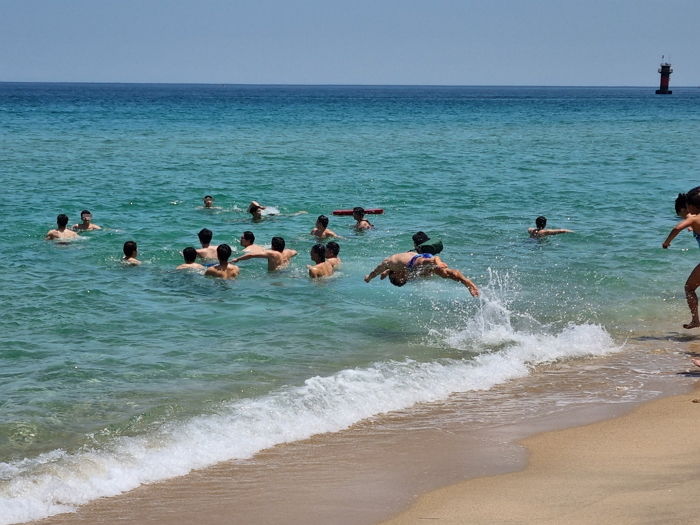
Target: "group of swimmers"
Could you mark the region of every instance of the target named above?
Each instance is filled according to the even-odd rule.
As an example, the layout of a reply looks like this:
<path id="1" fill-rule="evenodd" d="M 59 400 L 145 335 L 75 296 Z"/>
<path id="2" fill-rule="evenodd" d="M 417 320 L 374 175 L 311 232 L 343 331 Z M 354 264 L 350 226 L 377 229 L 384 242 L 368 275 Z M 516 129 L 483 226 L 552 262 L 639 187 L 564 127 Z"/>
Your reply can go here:
<path id="1" fill-rule="evenodd" d="M 287 267 L 297 251 L 286 247 L 283 237 L 272 237 L 270 249 L 255 244 L 255 236 L 252 231 L 245 231 L 239 241 L 243 249 L 243 254 L 231 260 L 233 250 L 229 244 L 212 245 L 213 232 L 205 227 L 197 234 L 202 248 L 186 247 L 182 252 L 184 263 L 177 266 L 177 270 L 195 270 L 212 277 L 231 279 L 238 277 L 240 270 L 236 263 L 255 258 L 267 259 L 268 271 L 273 272 Z M 370 282 L 374 277 L 387 278 L 394 286 L 402 286 L 411 280 L 435 275 L 462 283 L 473 296 L 479 296 L 479 291 L 475 284 L 458 270 L 452 269 L 437 255 L 442 249 L 441 241 L 429 243 L 430 238 L 422 231 L 414 235 L 414 250 L 392 255 L 383 260 L 372 272 L 365 276 L 365 281 Z M 331 238 L 344 239 L 328 227 L 329 221 L 327 216 L 320 214 L 310 234 L 319 241 L 311 247 L 309 254 L 313 264 L 307 265 L 309 277 L 313 279 L 331 276 L 341 263 L 339 255 L 340 245 Z M 68 217 L 64 214 L 58 215 L 56 228 L 49 231 L 45 236 L 46 240 L 69 241 L 79 236 L 77 232 L 102 229 L 91 222 L 92 214 L 84 209 L 81 213 L 81 222 L 68 229 Z M 142 264 L 138 257 L 138 246 L 134 240 L 124 242 L 122 263 L 135 266 Z M 355 221 L 354 229 L 360 231 L 372 229 L 374 225 L 365 217 L 365 209 L 356 206 L 351 212 Z M 254 222 L 259 221 L 266 207 L 253 200 L 247 208 Z M 213 208 L 214 197 L 208 195 L 203 198 L 203 208 Z M 203 264 L 197 261 L 215 260 L 219 263 Z"/>

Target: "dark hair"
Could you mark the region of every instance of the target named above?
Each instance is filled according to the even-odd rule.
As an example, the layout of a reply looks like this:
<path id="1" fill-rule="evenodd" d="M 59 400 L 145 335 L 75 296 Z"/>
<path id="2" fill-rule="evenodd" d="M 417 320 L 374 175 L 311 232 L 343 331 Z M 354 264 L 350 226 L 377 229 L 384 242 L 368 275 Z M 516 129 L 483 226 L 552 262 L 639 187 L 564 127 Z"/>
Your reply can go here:
<path id="1" fill-rule="evenodd" d="M 546 225 L 547 220 L 546 217 L 542 216 L 538 216 L 535 220 L 535 222 L 537 229 L 543 229 Z"/>
<path id="2" fill-rule="evenodd" d="M 249 231 L 244 231 L 242 235 L 242 238 L 251 243 L 251 244 L 254 243 L 255 239 L 253 232 Z"/>
<path id="3" fill-rule="evenodd" d="M 674 207 L 675 205 L 675 211 L 678 216 L 682 215 L 681 214 L 681 210 L 683 209 L 687 209 L 686 194 L 684 193 L 679 193 L 675 200 Z"/>
<path id="4" fill-rule="evenodd" d="M 88 210 L 82 210 L 80 214 L 80 215 L 82 219 L 82 216 L 86 214 L 91 215 L 92 215 L 90 211 Z"/>
<path id="5" fill-rule="evenodd" d="M 227 261 L 231 255 L 232 251 L 231 247 L 227 244 L 220 244 L 217 248 L 217 257 L 220 262 Z"/>
<path id="6" fill-rule="evenodd" d="M 203 228 L 198 234 L 199 239 L 202 244 L 209 244 L 211 241 L 213 236 L 213 232 L 207 228 Z"/>
<path id="7" fill-rule="evenodd" d="M 281 252 L 285 249 L 285 240 L 281 237 L 273 237 L 271 241 L 271 245 L 272 249 L 276 251 Z"/>
<path id="8" fill-rule="evenodd" d="M 405 285 L 408 279 L 404 276 L 403 277 L 399 277 L 394 271 L 390 271 L 388 275 L 388 278 L 391 283 L 392 284 L 398 287 Z"/>
<path id="9" fill-rule="evenodd" d="M 354 207 L 353 210 L 353 215 L 358 214 L 362 215 L 363 216 L 365 215 L 365 211 L 363 207 Z"/>
<path id="10" fill-rule="evenodd" d="M 191 263 L 195 262 L 197 256 L 197 252 L 195 248 L 193 247 L 186 247 L 182 252 L 183 257 L 186 263 Z"/>
<path id="11" fill-rule="evenodd" d="M 329 221 L 328 217 L 324 215 L 320 215 L 317 220 L 317 223 L 321 224 L 324 228 L 328 226 Z"/>
<path id="12" fill-rule="evenodd" d="M 339 253 L 340 247 L 338 243 L 334 241 L 333 241 L 326 243 L 326 252 L 327 256 L 332 257 L 336 257 Z"/>
<path id="13" fill-rule="evenodd" d="M 415 246 L 418 246 L 426 242 L 430 239 L 427 234 L 426 235 L 423 231 L 419 231 L 413 235 L 412 238 L 413 242 Z"/>
<path id="14" fill-rule="evenodd" d="M 123 251 L 124 255 L 128 258 L 132 257 L 133 255 L 137 250 L 137 245 L 135 241 L 126 241 L 123 246 Z"/>
<path id="15" fill-rule="evenodd" d="M 205 195 L 203 199 L 212 199 L 214 198 L 210 195 Z"/>
<path id="16" fill-rule="evenodd" d="M 311 253 L 315 253 L 319 256 L 321 260 L 320 262 L 325 262 L 326 256 L 326 249 L 325 245 L 319 243 L 314 245 L 313 245 L 311 249 Z"/>
<path id="17" fill-rule="evenodd" d="M 59 214 L 57 217 L 57 225 L 60 227 L 65 227 L 67 224 L 69 219 L 67 215 L 63 214 Z"/>
<path id="18" fill-rule="evenodd" d="M 686 202 L 687 206 L 691 206 L 695 208 L 700 209 L 700 185 L 688 191 L 686 195 Z"/>

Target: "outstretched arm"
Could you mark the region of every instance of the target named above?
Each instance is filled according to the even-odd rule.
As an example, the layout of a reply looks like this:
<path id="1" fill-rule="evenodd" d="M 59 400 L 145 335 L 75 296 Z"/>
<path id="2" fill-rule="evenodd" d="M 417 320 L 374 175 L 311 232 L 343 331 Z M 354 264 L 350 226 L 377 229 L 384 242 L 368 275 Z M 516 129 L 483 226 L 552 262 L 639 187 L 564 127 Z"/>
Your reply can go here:
<path id="1" fill-rule="evenodd" d="M 566 233 L 573 233 L 573 231 L 568 229 L 551 229 L 547 230 L 542 230 L 540 231 L 540 235 L 544 236 L 555 235 Z"/>
<path id="2" fill-rule="evenodd" d="M 686 228 L 692 226 L 693 220 L 689 217 L 678 223 L 671 231 L 662 245 L 663 248 L 666 249 L 670 246 L 673 239 L 682 231 Z"/>
<path id="3" fill-rule="evenodd" d="M 364 280 L 368 283 L 374 278 L 381 274 L 385 271 L 391 269 L 387 259 L 385 259 L 369 274 L 365 276 Z"/>
<path id="4" fill-rule="evenodd" d="M 266 252 L 263 252 L 259 253 L 251 253 L 243 255 L 232 260 L 233 263 L 236 263 L 240 261 L 247 260 L 253 258 L 268 258 L 268 256 Z"/>

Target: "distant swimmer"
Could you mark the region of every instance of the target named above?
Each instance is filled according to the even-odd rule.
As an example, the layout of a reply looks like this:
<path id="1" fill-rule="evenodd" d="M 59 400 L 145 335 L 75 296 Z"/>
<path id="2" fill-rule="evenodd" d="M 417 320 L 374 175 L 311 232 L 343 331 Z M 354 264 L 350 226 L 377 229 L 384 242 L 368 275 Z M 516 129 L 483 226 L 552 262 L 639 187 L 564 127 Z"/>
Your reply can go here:
<path id="1" fill-rule="evenodd" d="M 126 241 L 123 246 L 123 252 L 124 256 L 122 259 L 122 263 L 129 265 L 140 265 L 141 261 L 136 258 L 138 254 L 137 245 L 135 241 Z"/>
<path id="2" fill-rule="evenodd" d="M 176 267 L 177 270 L 202 270 L 205 268 L 203 265 L 196 262 L 197 254 L 197 250 L 193 247 L 186 247 L 182 252 L 183 257 L 185 262 Z"/>
<path id="3" fill-rule="evenodd" d="M 321 243 L 313 245 L 310 251 L 310 256 L 315 265 L 307 265 L 309 277 L 314 278 L 326 277 L 332 275 L 334 271 L 334 267 L 332 263 L 326 259 L 326 247 Z"/>
<path id="4" fill-rule="evenodd" d="M 262 246 L 254 244 L 255 242 L 255 235 L 250 231 L 244 231 L 239 241 L 241 246 L 243 246 L 243 252 L 247 254 L 248 253 L 262 252 L 266 249 Z"/>
<path id="5" fill-rule="evenodd" d="M 700 246 L 700 208 L 700 187 L 695 187 L 686 194 L 686 217 L 677 224 L 671 231 L 661 246 L 665 249 L 669 248 L 673 239 L 681 232 L 687 228 L 691 228 L 694 236 Z M 700 319 L 698 313 L 698 299 L 696 291 L 700 283 L 700 263 L 691 272 L 686 282 L 684 287 L 687 303 L 691 313 L 691 322 L 683 325 L 684 328 L 689 329 L 700 327 Z"/>
<path id="6" fill-rule="evenodd" d="M 57 225 L 56 229 L 49 230 L 45 236 L 45 240 L 68 240 L 77 238 L 79 236 L 74 231 L 67 229 L 67 224 L 69 219 L 67 215 L 63 214 L 59 214 L 56 219 Z"/>
<path id="7" fill-rule="evenodd" d="M 205 275 L 225 279 L 234 279 L 239 275 L 240 269 L 233 264 L 228 262 L 232 252 L 231 247 L 227 244 L 222 244 L 217 247 L 217 258 L 220 264 L 210 267 L 205 271 Z"/>
<path id="8" fill-rule="evenodd" d="M 326 260 L 331 263 L 334 268 L 338 267 L 342 262 L 339 256 L 340 247 L 337 242 L 331 241 L 326 244 Z"/>
<path id="9" fill-rule="evenodd" d="M 72 229 L 75 231 L 83 231 L 100 230 L 101 227 L 91 222 L 92 218 L 91 212 L 87 210 L 83 210 L 80 215 L 82 223 L 73 225 Z"/>
<path id="10" fill-rule="evenodd" d="M 479 296 L 479 291 L 475 284 L 458 270 L 449 268 L 439 257 L 428 253 L 418 254 L 411 252 L 404 252 L 387 257 L 368 275 L 363 279 L 368 283 L 374 278 L 381 275 L 381 279 L 388 277 L 390 282 L 396 286 L 402 286 L 411 280 L 436 275 L 443 278 L 454 280 L 461 283 L 468 288 L 472 296 Z"/>
<path id="11" fill-rule="evenodd" d="M 207 195 L 203 197 L 203 207 L 206 208 L 214 208 L 214 199 L 211 195 Z"/>
<path id="12" fill-rule="evenodd" d="M 292 257 L 296 256 L 298 252 L 295 250 L 285 248 L 285 240 L 281 237 L 273 237 L 271 243 L 271 249 L 249 253 L 236 258 L 232 261 L 235 263 L 254 258 L 263 258 L 268 260 L 268 271 L 275 271 L 287 267 Z"/>
<path id="13" fill-rule="evenodd" d="M 248 208 L 248 213 L 251 214 L 253 221 L 256 222 L 262 220 L 263 214 L 262 212 L 267 208 L 256 201 L 251 201 Z"/>
<path id="14" fill-rule="evenodd" d="M 374 228 L 374 225 L 368 221 L 365 217 L 365 212 L 364 208 L 360 207 L 353 207 L 353 217 L 356 221 L 354 228 L 358 230 L 365 230 L 369 229 Z"/>
<path id="15" fill-rule="evenodd" d="M 536 227 L 534 228 L 528 228 L 528 232 L 532 238 L 536 238 L 567 233 L 573 233 L 573 231 L 568 229 L 545 229 L 547 221 L 546 217 L 540 216 L 535 219 Z"/>
<path id="16" fill-rule="evenodd" d="M 320 215 L 317 219 L 316 223 L 310 234 L 320 239 L 324 239 L 333 237 L 342 238 L 336 233 L 328 228 L 329 221 L 328 217 L 324 215 Z"/>
<path id="17" fill-rule="evenodd" d="M 202 247 L 196 250 L 199 257 L 203 259 L 217 259 L 217 246 L 211 246 L 211 241 L 213 237 L 213 232 L 207 228 L 203 228 L 198 234 L 199 241 Z"/>

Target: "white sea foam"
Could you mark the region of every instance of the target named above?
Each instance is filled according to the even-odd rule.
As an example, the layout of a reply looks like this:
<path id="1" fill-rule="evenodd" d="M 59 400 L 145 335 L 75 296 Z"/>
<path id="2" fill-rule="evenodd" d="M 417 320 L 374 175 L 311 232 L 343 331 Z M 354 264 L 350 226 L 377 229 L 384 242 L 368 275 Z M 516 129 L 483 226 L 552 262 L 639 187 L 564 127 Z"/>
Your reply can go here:
<path id="1" fill-rule="evenodd" d="M 527 375 L 532 366 L 565 358 L 608 353 L 616 349 L 606 330 L 596 325 L 572 325 L 556 333 L 518 332 L 511 327 L 509 311 L 496 300 L 490 299 L 486 289 L 479 312 L 467 321 L 463 328 L 451 330 L 441 335 L 450 346 L 478 353 L 472 358 L 419 362 L 411 360 L 384 362 L 362 369 L 347 369 L 330 376 L 308 378 L 302 386 L 287 388 L 259 398 L 237 401 L 222 407 L 217 414 L 196 417 L 184 423 L 166 425 L 158 432 L 147 436 L 118 438 L 107 448 L 69 453 L 58 451 L 17 462 L 0 464 L 0 524 L 17 523 L 69 511 L 96 498 L 115 495 L 143 484 L 169 478 L 228 459 L 250 457 L 259 451 L 280 443 L 296 441 L 320 433 L 339 431 L 367 417 L 412 406 L 417 403 L 444 399 L 454 392 L 488 389 L 502 382 Z"/>

